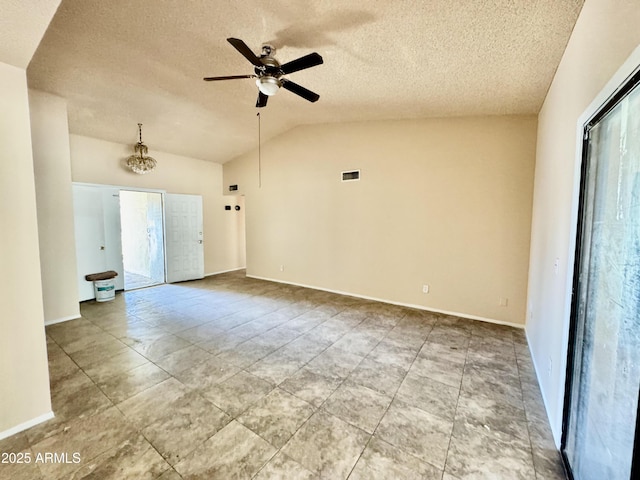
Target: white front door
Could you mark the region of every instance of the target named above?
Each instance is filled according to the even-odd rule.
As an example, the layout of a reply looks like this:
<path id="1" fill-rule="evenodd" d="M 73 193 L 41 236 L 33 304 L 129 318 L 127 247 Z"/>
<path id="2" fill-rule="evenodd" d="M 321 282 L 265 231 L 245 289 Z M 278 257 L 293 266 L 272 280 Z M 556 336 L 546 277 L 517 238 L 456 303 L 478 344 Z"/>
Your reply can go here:
<path id="1" fill-rule="evenodd" d="M 172 283 L 189 280 L 200 279 L 204 277 L 203 221 L 203 207 L 202 196 L 196 195 L 172 194 L 165 194 L 165 226 L 166 230 L 165 241 L 166 261 L 167 265 L 166 272 L 167 282 Z"/>

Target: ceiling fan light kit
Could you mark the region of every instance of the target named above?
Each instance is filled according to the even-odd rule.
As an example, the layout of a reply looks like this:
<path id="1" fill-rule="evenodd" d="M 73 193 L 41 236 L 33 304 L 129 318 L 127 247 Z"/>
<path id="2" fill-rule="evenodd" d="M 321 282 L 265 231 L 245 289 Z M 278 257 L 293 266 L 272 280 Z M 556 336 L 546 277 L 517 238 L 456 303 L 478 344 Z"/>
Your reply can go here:
<path id="1" fill-rule="evenodd" d="M 252 78 L 257 78 L 256 83 L 259 90 L 258 98 L 256 104 L 258 108 L 265 107 L 269 96 L 273 96 L 282 87 L 303 98 L 310 102 L 315 102 L 319 99 L 319 95 L 283 77 L 285 75 L 322 64 L 323 60 L 319 54 L 314 52 L 282 65 L 274 58 L 275 48 L 270 45 L 263 45 L 261 54 L 258 58 L 242 39 L 229 38 L 226 40 L 254 66 L 254 74 L 214 77 L 205 77 L 204 81 L 213 81 Z"/>
<path id="2" fill-rule="evenodd" d="M 139 141 L 134 147 L 135 154 L 128 157 L 126 161 L 126 166 L 132 171 L 137 174 L 145 174 L 155 169 L 157 162 L 155 159 L 147 155 L 148 151 L 148 147 L 142 142 L 142 136 L 141 132 L 142 124 L 138 122 L 139 137 Z"/>
<path id="3" fill-rule="evenodd" d="M 257 79 L 256 83 L 259 89 L 259 91 L 268 96 L 272 96 L 276 94 L 281 85 L 280 81 L 276 77 L 270 76 L 264 76 Z"/>

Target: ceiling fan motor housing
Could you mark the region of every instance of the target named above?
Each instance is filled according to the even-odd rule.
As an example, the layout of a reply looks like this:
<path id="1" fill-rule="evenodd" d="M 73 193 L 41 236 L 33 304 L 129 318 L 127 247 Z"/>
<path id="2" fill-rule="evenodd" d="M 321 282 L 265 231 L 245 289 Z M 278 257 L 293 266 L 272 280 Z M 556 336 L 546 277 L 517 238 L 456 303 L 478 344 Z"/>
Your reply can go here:
<path id="1" fill-rule="evenodd" d="M 284 74 L 280 67 L 280 63 L 276 59 L 268 55 L 264 55 L 260 57 L 261 66 L 256 66 L 254 70 L 256 74 L 260 77 L 265 76 L 269 76 L 278 78 Z"/>

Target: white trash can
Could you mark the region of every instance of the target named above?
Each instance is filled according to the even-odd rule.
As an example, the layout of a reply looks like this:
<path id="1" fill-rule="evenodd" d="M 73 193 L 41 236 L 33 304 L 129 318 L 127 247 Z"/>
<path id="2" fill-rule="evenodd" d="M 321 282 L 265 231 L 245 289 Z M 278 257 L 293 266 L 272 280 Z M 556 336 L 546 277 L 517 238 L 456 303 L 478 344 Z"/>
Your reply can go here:
<path id="1" fill-rule="evenodd" d="M 115 278 L 103 280 L 94 280 L 94 286 L 95 296 L 96 302 L 104 302 L 112 300 L 115 298 Z"/>

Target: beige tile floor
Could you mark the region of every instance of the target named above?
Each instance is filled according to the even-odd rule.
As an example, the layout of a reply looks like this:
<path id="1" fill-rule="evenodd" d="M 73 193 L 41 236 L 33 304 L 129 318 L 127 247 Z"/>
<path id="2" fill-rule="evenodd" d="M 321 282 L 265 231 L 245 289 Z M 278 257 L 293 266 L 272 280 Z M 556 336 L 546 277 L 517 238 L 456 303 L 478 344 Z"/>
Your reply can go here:
<path id="1" fill-rule="evenodd" d="M 180 284 L 159 286 L 117 295 L 115 300 L 103 303 L 88 302 L 81 305 L 82 319 L 47 327 L 47 336 L 54 419 L 0 442 L 0 452 L 28 452 L 33 460 L 45 453 L 67 454 L 71 461 L 0 466 L 0 479 L 51 479 L 84 478 L 109 479 L 315 479 L 529 479 L 548 480 L 565 478 L 546 418 L 525 339 L 521 330 L 296 287 L 246 278 L 243 271 Z M 79 462 L 74 464 L 72 454 L 79 454 Z"/>

